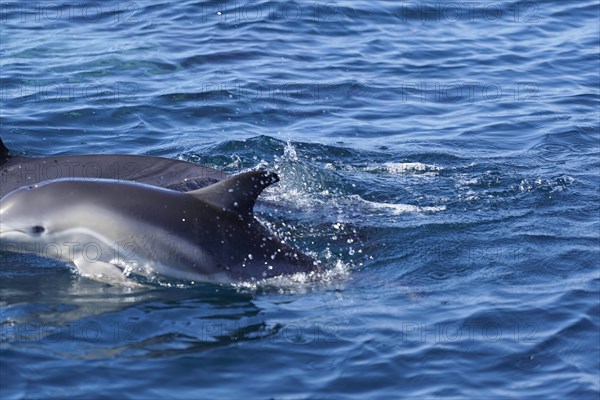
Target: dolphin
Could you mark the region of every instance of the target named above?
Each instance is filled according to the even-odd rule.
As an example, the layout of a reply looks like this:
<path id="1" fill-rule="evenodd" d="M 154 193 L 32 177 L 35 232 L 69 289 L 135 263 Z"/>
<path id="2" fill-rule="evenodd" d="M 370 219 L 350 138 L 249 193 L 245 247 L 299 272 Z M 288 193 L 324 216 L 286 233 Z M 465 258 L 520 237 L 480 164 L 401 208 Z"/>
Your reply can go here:
<path id="1" fill-rule="evenodd" d="M 32 253 L 73 263 L 81 275 L 108 282 L 126 284 L 131 275 L 150 276 L 161 275 L 177 279 L 217 283 L 228 283 L 259 280 L 293 273 L 318 271 L 321 265 L 312 258 L 279 239 L 255 218 L 253 208 L 257 197 L 265 188 L 279 180 L 275 173 L 258 170 L 240 174 L 203 188 L 186 192 L 180 192 L 137 182 L 95 179 L 64 179 L 48 181 L 14 190 L 0 200 L 0 240 L 3 251 Z"/>
<path id="2" fill-rule="evenodd" d="M 107 155 L 75 155 L 44 157 L 25 157 L 12 155 L 0 138 L 0 198 L 19 187 L 38 183 L 48 180 L 82 178 L 110 179 L 134 181 L 181 191 L 198 189 L 227 178 L 228 174 L 219 170 L 183 161 L 151 156 L 133 155 L 119 155 L 115 154 Z"/>

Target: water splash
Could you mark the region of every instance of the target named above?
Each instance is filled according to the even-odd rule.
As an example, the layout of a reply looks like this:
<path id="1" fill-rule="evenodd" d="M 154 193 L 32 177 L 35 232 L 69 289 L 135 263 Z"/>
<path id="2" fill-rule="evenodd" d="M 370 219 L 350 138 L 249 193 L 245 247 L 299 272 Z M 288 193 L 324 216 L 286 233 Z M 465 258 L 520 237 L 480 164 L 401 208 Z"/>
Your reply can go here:
<path id="1" fill-rule="evenodd" d="M 242 292 L 249 292 L 253 293 L 262 292 L 276 292 L 280 294 L 304 294 L 317 287 L 338 283 L 348 279 L 350 275 L 350 265 L 345 263 L 339 259 L 331 267 L 320 272 L 298 273 L 290 275 L 284 275 L 261 280 L 241 282 L 232 284 L 233 287 Z"/>

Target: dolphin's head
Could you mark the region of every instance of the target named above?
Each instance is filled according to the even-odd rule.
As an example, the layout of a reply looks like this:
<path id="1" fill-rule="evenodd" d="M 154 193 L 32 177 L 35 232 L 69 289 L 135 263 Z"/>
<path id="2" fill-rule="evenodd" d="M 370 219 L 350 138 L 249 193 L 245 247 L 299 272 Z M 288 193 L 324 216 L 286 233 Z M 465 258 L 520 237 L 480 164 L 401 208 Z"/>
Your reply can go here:
<path id="1" fill-rule="evenodd" d="M 41 244 L 51 242 L 59 237 L 67 228 L 64 223 L 67 205 L 63 202 L 51 200 L 53 204 L 49 204 L 49 198 L 43 193 L 49 189 L 36 185 L 17 189 L 8 194 L 0 200 L 0 239 L 2 243 L 2 250 L 15 250 L 19 252 L 38 252 L 27 245 L 15 249 L 15 245 Z"/>

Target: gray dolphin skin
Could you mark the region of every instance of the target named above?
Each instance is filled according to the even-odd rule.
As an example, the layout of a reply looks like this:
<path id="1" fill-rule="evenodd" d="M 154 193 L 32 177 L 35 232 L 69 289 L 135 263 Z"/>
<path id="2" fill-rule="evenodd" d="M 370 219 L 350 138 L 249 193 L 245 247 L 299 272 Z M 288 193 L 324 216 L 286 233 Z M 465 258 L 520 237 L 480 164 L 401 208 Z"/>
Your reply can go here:
<path id="1" fill-rule="evenodd" d="M 315 260 L 280 240 L 257 220 L 253 213 L 253 207 L 258 196 L 266 187 L 279 180 L 276 174 L 263 171 L 253 171 L 240 174 L 201 189 L 185 193 L 134 182 L 112 180 L 82 179 L 55 180 L 20 188 L 0 199 L 0 236 L 3 251 L 31 253 L 74 263 L 81 275 L 108 282 L 126 284 L 130 275 L 152 276 L 157 274 L 185 280 L 220 283 L 251 281 L 300 272 L 319 271 L 320 265 Z"/>
<path id="2" fill-rule="evenodd" d="M 194 190 L 215 183 L 228 177 L 225 172 L 183 161 L 151 156 L 113 154 L 109 155 L 76 155 L 45 157 L 24 157 L 11 155 L 9 151 L 0 138 L 0 198 L 19 187 L 38 183 L 48 180 L 66 178 L 93 178 L 135 181 L 180 191 Z"/>

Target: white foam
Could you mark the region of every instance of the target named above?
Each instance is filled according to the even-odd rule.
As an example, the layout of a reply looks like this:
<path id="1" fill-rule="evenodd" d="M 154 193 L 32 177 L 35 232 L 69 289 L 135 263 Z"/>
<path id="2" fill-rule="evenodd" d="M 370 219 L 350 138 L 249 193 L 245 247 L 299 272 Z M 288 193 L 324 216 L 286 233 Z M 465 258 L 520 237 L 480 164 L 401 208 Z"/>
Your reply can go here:
<path id="1" fill-rule="evenodd" d="M 440 166 L 416 162 L 387 162 L 382 164 L 373 164 L 365 166 L 344 166 L 340 168 L 344 170 L 364 172 L 377 173 L 384 173 L 394 175 L 426 176 L 437 176 L 444 168 Z M 336 168 L 333 164 L 328 163 L 323 167 L 326 169 L 335 170 Z"/>
<path id="2" fill-rule="evenodd" d="M 373 209 L 384 210 L 388 211 L 394 215 L 399 215 L 405 213 L 413 213 L 434 212 L 438 212 L 446 210 L 446 206 L 424 206 L 424 207 L 413 205 L 400 203 L 396 204 L 376 202 L 365 200 L 359 196 L 353 196 L 351 197 L 359 200 L 359 201 Z"/>
<path id="3" fill-rule="evenodd" d="M 416 172 L 425 173 L 433 176 L 438 175 L 439 171 L 443 170 L 443 167 L 416 162 L 398 163 L 388 162 L 383 164 L 387 172 L 391 174 L 412 174 Z"/>

